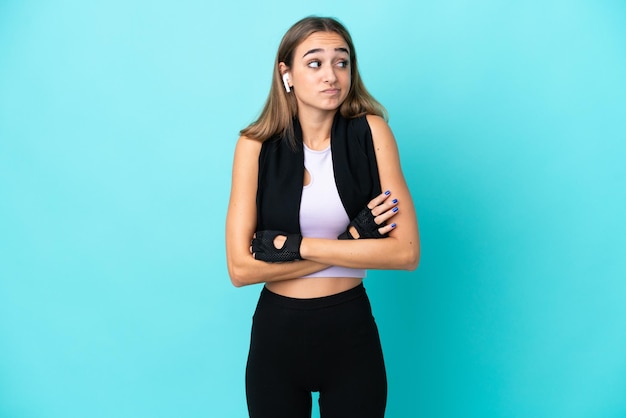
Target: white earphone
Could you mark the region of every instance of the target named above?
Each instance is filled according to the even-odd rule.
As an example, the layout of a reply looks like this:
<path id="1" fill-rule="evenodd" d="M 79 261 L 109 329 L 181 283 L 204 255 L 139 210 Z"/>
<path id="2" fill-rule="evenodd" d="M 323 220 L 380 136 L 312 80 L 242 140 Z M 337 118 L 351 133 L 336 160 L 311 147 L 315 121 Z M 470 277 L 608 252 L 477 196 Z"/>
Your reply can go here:
<path id="1" fill-rule="evenodd" d="M 292 90 L 291 89 L 289 85 L 289 77 L 288 73 L 284 73 L 286 74 L 283 74 L 282 78 L 286 92 L 288 93 Z"/>

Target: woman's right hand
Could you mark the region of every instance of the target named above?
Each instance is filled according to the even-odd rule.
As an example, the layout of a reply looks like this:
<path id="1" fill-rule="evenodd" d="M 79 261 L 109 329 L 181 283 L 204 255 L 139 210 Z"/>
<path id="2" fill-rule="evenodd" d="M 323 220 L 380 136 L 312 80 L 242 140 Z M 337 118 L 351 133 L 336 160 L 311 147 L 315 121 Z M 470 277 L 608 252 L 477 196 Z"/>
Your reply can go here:
<path id="1" fill-rule="evenodd" d="M 386 238 L 388 233 L 396 227 L 396 223 L 386 224 L 386 222 L 394 216 L 398 211 L 398 203 L 397 199 L 389 200 L 390 190 L 382 193 L 370 201 L 364 209 L 351 221 L 346 231 L 337 237 L 340 239 Z"/>

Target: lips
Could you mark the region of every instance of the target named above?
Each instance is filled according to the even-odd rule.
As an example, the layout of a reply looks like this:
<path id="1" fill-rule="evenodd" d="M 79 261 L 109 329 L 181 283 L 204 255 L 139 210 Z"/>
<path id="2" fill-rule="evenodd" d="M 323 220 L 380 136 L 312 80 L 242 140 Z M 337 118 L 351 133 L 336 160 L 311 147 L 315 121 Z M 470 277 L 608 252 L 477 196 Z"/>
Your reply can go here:
<path id="1" fill-rule="evenodd" d="M 325 89 L 327 90 L 323 90 L 322 93 L 329 94 L 335 94 L 339 93 L 340 90 L 338 89 Z"/>

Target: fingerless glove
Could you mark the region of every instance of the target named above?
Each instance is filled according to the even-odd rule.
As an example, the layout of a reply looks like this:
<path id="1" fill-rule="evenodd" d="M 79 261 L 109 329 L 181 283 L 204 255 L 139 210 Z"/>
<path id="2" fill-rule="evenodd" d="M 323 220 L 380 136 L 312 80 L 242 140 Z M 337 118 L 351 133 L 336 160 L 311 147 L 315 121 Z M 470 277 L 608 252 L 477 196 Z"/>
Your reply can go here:
<path id="1" fill-rule="evenodd" d="M 384 226 L 384 223 L 380 225 L 375 222 L 374 218 L 375 218 L 370 209 L 366 206 L 350 223 L 346 231 L 339 235 L 338 239 L 342 240 L 355 239 L 349 231 L 351 226 L 355 228 L 359 235 L 359 239 L 370 238 L 384 238 L 388 236 L 388 234 L 380 234 L 378 229 Z"/>
<path id="2" fill-rule="evenodd" d="M 281 231 L 267 230 L 256 232 L 256 236 L 252 241 L 252 249 L 255 259 L 268 262 L 285 262 L 297 260 L 301 260 L 300 249 L 302 238 L 301 234 L 287 234 Z M 282 235 L 286 236 L 286 240 L 282 248 L 279 249 L 274 246 L 274 240 L 278 235 Z"/>

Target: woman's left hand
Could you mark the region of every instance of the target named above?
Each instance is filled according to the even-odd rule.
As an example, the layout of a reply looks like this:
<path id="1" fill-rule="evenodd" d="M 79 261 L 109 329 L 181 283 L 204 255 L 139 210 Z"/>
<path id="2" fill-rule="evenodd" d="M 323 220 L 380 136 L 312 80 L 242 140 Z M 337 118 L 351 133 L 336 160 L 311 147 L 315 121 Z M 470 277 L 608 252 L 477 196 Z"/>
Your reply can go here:
<path id="1" fill-rule="evenodd" d="M 351 221 L 346 231 L 337 237 L 340 239 L 384 238 L 389 234 L 388 233 L 396 227 L 396 223 L 387 224 L 385 223 L 398 212 L 398 203 L 397 199 L 387 200 L 390 195 L 390 190 L 382 193 L 370 201 L 366 207 Z"/>

